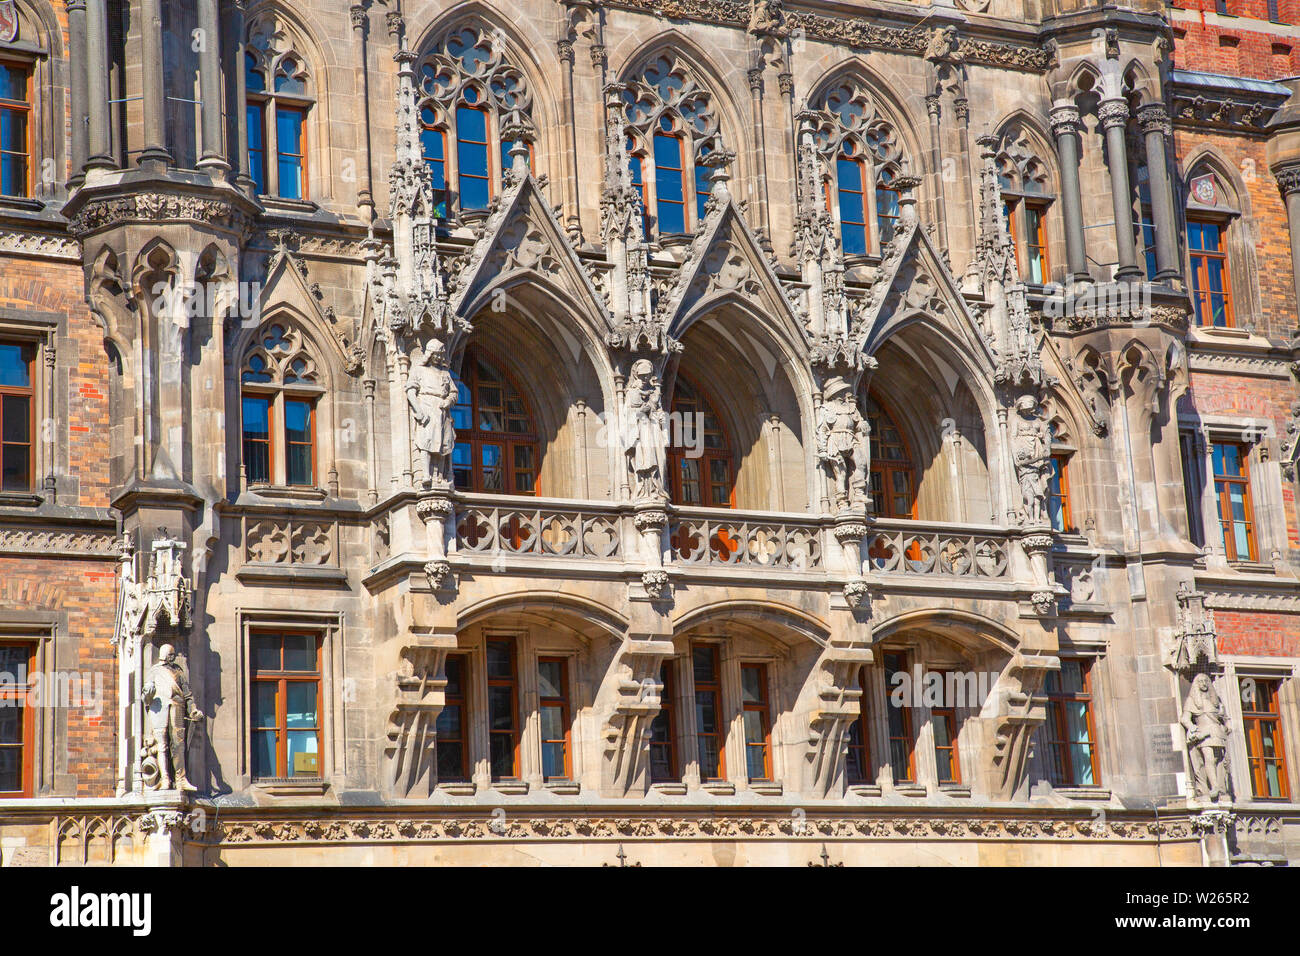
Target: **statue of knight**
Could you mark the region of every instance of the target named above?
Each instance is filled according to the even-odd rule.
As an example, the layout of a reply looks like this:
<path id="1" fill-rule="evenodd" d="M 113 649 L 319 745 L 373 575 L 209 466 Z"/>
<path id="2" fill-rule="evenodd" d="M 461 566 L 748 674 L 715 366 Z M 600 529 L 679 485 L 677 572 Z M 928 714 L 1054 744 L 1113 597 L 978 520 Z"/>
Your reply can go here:
<path id="1" fill-rule="evenodd" d="M 185 671 L 177 661 L 173 645 L 165 644 L 159 648 L 159 657 L 148 673 L 141 697 L 145 704 L 159 776 L 157 789 L 193 792 L 197 789 L 188 779 L 186 769 L 186 755 L 189 738 L 189 723 L 203 719 L 204 715 L 196 709 Z"/>
<path id="2" fill-rule="evenodd" d="M 455 442 L 455 430 L 452 412 L 457 400 L 457 389 L 451 374 L 445 363 L 445 349 L 440 341 L 433 339 L 423 350 L 419 358 L 412 365 L 407 387 L 407 398 L 417 426 L 414 438 L 415 447 L 425 456 L 425 470 L 431 486 L 450 486 L 450 461 Z"/>
<path id="3" fill-rule="evenodd" d="M 830 478 L 836 506 L 842 510 L 855 502 L 865 503 L 870 469 L 870 426 L 858 409 L 852 386 L 844 379 L 836 377 L 827 382 L 823 392 L 824 400 L 818 411 L 816 438 L 818 457 Z"/>

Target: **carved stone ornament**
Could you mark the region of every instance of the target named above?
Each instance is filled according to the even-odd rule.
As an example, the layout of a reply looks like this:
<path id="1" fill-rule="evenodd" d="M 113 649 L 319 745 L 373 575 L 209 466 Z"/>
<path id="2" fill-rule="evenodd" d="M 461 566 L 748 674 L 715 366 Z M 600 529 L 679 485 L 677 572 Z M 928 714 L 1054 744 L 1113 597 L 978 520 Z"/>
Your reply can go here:
<path id="1" fill-rule="evenodd" d="M 843 510 L 855 504 L 867 504 L 870 467 L 870 425 L 859 410 L 852 386 L 841 378 L 833 378 L 823 387 L 823 402 L 818 410 L 816 437 L 818 459 L 828 477 L 833 498 L 837 507 Z"/>
<path id="2" fill-rule="evenodd" d="M 843 591 L 846 600 L 850 607 L 856 609 L 870 605 L 870 588 L 866 580 L 860 578 L 856 578 L 845 583 Z"/>
<path id="3" fill-rule="evenodd" d="M 452 483 L 450 475 L 451 457 L 455 442 L 455 430 L 452 413 L 457 400 L 457 388 L 445 359 L 445 350 L 439 341 L 433 340 L 417 353 L 417 359 L 412 365 L 406 389 L 408 401 L 415 423 L 414 446 L 423 456 L 423 472 L 429 485 L 436 488 L 449 488 Z"/>
<path id="4" fill-rule="evenodd" d="M 454 581 L 449 561 L 442 559 L 436 559 L 427 562 L 424 567 L 424 571 L 431 589 L 437 592 Z"/>
<path id="5" fill-rule="evenodd" d="M 668 573 L 661 569 L 643 570 L 641 577 L 643 586 L 648 594 L 655 599 L 662 599 L 669 593 L 670 585 Z"/>
<path id="6" fill-rule="evenodd" d="M 118 618 L 113 642 L 129 648 L 141 639 L 154 635 L 162 625 L 184 630 L 189 627 L 193 586 L 183 572 L 182 557 L 187 545 L 164 534 L 152 542 L 148 577 L 142 582 L 136 580 L 134 565 L 134 548 L 129 538 L 123 540 Z"/>
<path id="7" fill-rule="evenodd" d="M 1217 671 L 1219 666 L 1216 625 L 1213 611 L 1206 607 L 1206 595 L 1194 589 L 1188 581 L 1182 581 L 1177 589 L 1178 614 L 1178 625 L 1167 655 L 1166 666 L 1183 676 L 1188 676 L 1199 670 Z"/>
<path id="8" fill-rule="evenodd" d="M 662 406 L 660 383 L 653 364 L 647 359 L 639 359 L 632 365 L 623 406 L 623 447 L 630 474 L 634 499 L 661 498 L 665 495 L 667 427 L 667 418 Z"/>
<path id="9" fill-rule="evenodd" d="M 1230 799 L 1229 776 L 1227 761 L 1227 741 L 1229 730 L 1226 711 L 1209 674 L 1202 672 L 1195 675 L 1183 706 L 1180 722 L 1184 730 L 1190 768 L 1189 787 L 1194 797 L 1202 800 L 1217 801 Z"/>
<path id="10" fill-rule="evenodd" d="M 1012 428 L 1012 448 L 1017 477 L 1024 505 L 1024 520 L 1029 527 L 1043 527 L 1048 525 L 1046 502 L 1051 460 L 1051 437 L 1049 424 L 1039 413 L 1039 404 L 1032 395 L 1021 395 L 1014 404 L 1017 417 Z"/>
<path id="11" fill-rule="evenodd" d="M 148 728 L 148 734 L 141 748 L 141 779 L 147 789 L 194 792 L 197 788 L 188 780 L 186 769 L 186 756 L 190 738 L 190 725 L 205 718 L 195 706 L 185 670 L 177 661 L 174 648 L 168 643 L 159 648 L 157 661 L 148 672 L 141 696 L 146 708 Z"/>
<path id="12" fill-rule="evenodd" d="M 1056 606 L 1056 596 L 1054 592 L 1050 590 L 1040 590 L 1034 592 L 1030 599 L 1035 611 L 1039 616 L 1046 617 L 1052 616 L 1055 612 Z"/>

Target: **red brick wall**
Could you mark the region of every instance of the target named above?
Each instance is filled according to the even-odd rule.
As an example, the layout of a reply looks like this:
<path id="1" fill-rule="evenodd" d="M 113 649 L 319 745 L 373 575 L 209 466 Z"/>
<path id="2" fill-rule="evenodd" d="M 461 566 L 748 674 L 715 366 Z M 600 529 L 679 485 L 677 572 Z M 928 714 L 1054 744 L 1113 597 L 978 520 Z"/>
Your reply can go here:
<path id="1" fill-rule="evenodd" d="M 1219 637 L 1219 650 L 1226 654 L 1287 657 L 1300 657 L 1300 615 L 1290 615 L 1256 612 L 1218 610 L 1214 613 Z"/>
<path id="2" fill-rule="evenodd" d="M 1232 16 L 1215 18 L 1215 23 L 1206 22 L 1205 14 L 1214 14 L 1216 7 L 1214 0 L 1184 0 L 1172 5 L 1175 9 L 1198 11 L 1203 15 L 1197 20 L 1173 19 L 1175 39 L 1174 65 L 1179 68 L 1264 79 L 1278 79 L 1300 73 L 1300 41 L 1280 33 L 1268 20 L 1267 0 L 1228 0 L 1227 9 Z M 1300 21 L 1300 0 L 1279 0 L 1279 18 L 1282 23 L 1295 24 Z"/>

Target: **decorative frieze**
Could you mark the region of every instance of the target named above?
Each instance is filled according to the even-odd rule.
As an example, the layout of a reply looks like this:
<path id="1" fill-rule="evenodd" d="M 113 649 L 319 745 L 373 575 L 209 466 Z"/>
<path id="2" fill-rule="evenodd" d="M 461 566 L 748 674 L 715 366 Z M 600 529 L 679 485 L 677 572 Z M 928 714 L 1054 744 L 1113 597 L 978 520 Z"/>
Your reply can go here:
<path id="1" fill-rule="evenodd" d="M 114 558 L 119 555 L 120 539 L 111 531 L 90 531 L 21 527 L 0 527 L 0 552 L 36 556 Z"/>

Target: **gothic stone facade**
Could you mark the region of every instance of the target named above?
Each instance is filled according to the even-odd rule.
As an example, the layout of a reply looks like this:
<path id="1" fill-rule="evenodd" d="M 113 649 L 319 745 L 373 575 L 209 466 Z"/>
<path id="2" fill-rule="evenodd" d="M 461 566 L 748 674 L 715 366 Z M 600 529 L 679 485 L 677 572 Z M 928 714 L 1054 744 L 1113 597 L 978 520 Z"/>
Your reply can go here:
<path id="1" fill-rule="evenodd" d="M 1 4 L 0 393 L 5 418 L 0 523 L 0 865 L 63 863 L 1226 864 L 1300 859 L 1300 601 L 1296 503 L 1300 140 L 1290 74 L 1292 5 L 1243 2 L 1236 18 L 1148 1 L 1104 7 L 1061 0 L 962 0 L 946 5 L 705 0 L 246 2 L 242 0 L 6 0 Z"/>

